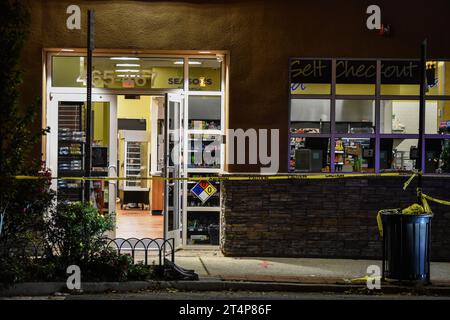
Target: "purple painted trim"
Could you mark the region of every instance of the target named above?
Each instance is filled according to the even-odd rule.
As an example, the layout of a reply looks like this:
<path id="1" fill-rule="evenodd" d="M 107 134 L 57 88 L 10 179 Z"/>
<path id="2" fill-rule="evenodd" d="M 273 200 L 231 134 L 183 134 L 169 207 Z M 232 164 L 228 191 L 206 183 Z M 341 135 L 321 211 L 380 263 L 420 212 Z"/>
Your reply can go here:
<path id="1" fill-rule="evenodd" d="M 337 138 L 376 138 L 376 134 L 352 134 L 340 133 L 336 133 L 335 136 Z"/>
<path id="2" fill-rule="evenodd" d="M 419 139 L 419 135 L 417 134 L 379 134 L 379 137 L 382 139 L 390 139 L 388 138 L 397 139 Z"/>
<path id="3" fill-rule="evenodd" d="M 320 138 L 330 138 L 331 136 L 331 134 L 321 133 L 290 133 L 290 137 L 295 137 Z"/>
<path id="4" fill-rule="evenodd" d="M 425 134 L 425 139 L 450 139 L 450 134 Z"/>

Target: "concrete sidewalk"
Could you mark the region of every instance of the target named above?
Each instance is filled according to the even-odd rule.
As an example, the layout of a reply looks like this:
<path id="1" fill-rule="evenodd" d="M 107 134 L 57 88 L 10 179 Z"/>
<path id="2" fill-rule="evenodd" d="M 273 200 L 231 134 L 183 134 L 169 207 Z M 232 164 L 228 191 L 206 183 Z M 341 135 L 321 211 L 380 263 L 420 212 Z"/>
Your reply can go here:
<path id="1" fill-rule="evenodd" d="M 367 267 L 371 265 L 377 265 L 381 267 L 381 261 L 377 260 L 326 259 L 308 258 L 269 258 L 241 257 L 237 258 L 229 257 L 224 257 L 219 251 L 199 251 L 181 250 L 176 253 L 176 264 L 187 269 L 192 269 L 199 274 L 201 280 L 212 279 L 224 280 L 253 281 L 297 282 L 308 283 L 348 283 L 350 279 L 360 278 L 367 275 Z M 431 264 L 431 279 L 434 284 L 450 285 L 450 263 L 443 263 L 435 262 Z"/>

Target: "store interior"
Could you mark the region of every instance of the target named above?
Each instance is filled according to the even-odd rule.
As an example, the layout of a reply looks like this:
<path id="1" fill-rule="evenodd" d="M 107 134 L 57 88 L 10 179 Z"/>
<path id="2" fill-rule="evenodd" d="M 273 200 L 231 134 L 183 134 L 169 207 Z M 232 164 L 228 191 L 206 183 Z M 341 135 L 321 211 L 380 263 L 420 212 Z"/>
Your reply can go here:
<path id="1" fill-rule="evenodd" d="M 330 134 L 331 130 L 330 114 L 331 104 L 330 100 L 322 99 L 291 99 L 291 119 L 290 166 L 291 172 L 331 172 L 331 161 L 334 161 L 335 172 L 349 173 L 353 172 L 374 173 L 376 152 L 375 139 L 375 100 L 336 100 L 335 125 L 336 138 L 334 142 L 334 156 L 331 156 L 330 137 L 314 137 L 314 134 Z M 395 135 L 395 137 L 381 137 L 380 142 L 380 172 L 393 171 L 408 171 L 414 169 L 416 165 L 418 140 L 402 135 L 413 134 L 418 134 L 419 126 L 419 102 L 415 100 L 380 100 L 380 133 Z M 450 119 L 449 105 L 447 101 L 430 101 L 426 102 L 425 134 L 442 134 L 450 132 L 446 119 Z M 441 157 L 446 156 L 445 150 L 448 146 L 448 141 L 436 139 L 426 139 L 426 173 L 439 173 L 444 163 L 449 161 Z M 310 134 L 307 138 L 296 134 Z"/>
<path id="2" fill-rule="evenodd" d="M 200 190 L 196 181 L 184 181 L 179 185 L 180 221 L 174 221 L 174 183 L 168 184 L 168 212 L 166 216 L 168 221 L 163 220 L 165 182 L 161 179 L 139 179 L 139 177 L 161 176 L 164 163 L 164 130 L 165 96 L 155 94 L 175 90 L 180 93 L 184 88 L 184 103 L 180 113 L 186 126 L 180 133 L 182 150 L 181 168 L 183 176 L 194 177 L 217 175 L 222 169 L 222 151 L 220 145 L 223 132 L 223 86 L 222 69 L 223 55 L 200 58 L 137 56 L 105 56 L 93 57 L 93 87 L 109 92 L 107 99 L 112 102 L 92 102 L 92 176 L 104 177 L 110 175 L 112 170 L 116 170 L 117 176 L 126 178 L 111 182 L 96 180 L 91 182 L 90 201 L 103 213 L 114 213 L 116 217 L 115 237 L 128 238 L 163 238 L 165 223 L 168 233 L 183 226 L 184 243 L 188 245 L 219 245 L 220 205 L 220 183 L 214 182 Z M 70 98 L 63 98 L 69 100 L 58 100 L 58 147 L 57 164 L 59 176 L 84 176 L 86 105 L 82 102 L 71 102 Z M 53 87 L 65 88 L 67 92 L 86 87 L 86 60 L 83 56 L 68 54 L 51 56 L 51 83 Z M 59 200 L 79 201 L 84 199 L 82 182 L 60 180 L 57 186 Z M 111 126 L 117 120 L 117 163 L 111 163 Z M 173 149 L 173 122 L 169 120 L 169 150 Z M 187 89 L 184 82 L 184 62 L 188 60 L 189 82 Z M 154 95 L 148 94 L 128 94 L 141 90 L 155 91 Z M 109 189 L 114 187 L 116 196 L 114 206 L 109 203 L 114 198 Z M 193 189 L 211 193 L 206 196 L 201 192 L 196 196 Z M 177 118 L 172 112 L 169 107 L 169 119 Z M 121 90 L 124 94 L 117 95 L 111 90 Z M 173 166 L 172 157 L 168 165 Z M 111 103 L 118 107 L 111 109 Z M 117 119 L 111 119 L 112 113 Z"/>

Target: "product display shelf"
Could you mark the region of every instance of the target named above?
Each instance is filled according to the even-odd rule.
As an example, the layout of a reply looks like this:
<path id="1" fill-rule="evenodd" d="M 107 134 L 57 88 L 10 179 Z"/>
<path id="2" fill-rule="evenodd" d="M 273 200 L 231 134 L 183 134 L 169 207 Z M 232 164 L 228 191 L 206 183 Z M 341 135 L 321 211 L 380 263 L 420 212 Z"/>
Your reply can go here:
<path id="1" fill-rule="evenodd" d="M 82 129 L 82 104 L 60 104 L 58 112 L 58 176 L 84 176 L 85 133 Z M 57 190 L 59 199 L 74 202 L 83 200 L 83 185 L 81 181 L 71 180 L 59 180 L 57 184 Z"/>

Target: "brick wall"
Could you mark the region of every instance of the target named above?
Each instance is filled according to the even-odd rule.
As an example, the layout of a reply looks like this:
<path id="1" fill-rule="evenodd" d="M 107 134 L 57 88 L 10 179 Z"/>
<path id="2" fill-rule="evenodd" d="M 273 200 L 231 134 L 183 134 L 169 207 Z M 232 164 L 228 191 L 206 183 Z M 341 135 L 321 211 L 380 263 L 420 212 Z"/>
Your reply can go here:
<path id="1" fill-rule="evenodd" d="M 386 208 L 406 207 L 415 201 L 416 179 L 406 191 L 401 190 L 406 177 L 368 177 L 330 180 L 282 180 L 260 181 L 222 181 L 222 234 L 221 245 L 223 253 L 228 256 L 273 256 L 296 257 L 351 258 L 369 258 L 379 259 L 381 255 L 381 245 L 376 220 L 377 211 Z M 435 215 L 432 222 L 432 261 L 450 261 L 450 207 L 430 203 Z M 450 200 L 450 178 L 440 177 L 424 177 L 424 192 L 434 197 Z"/>

